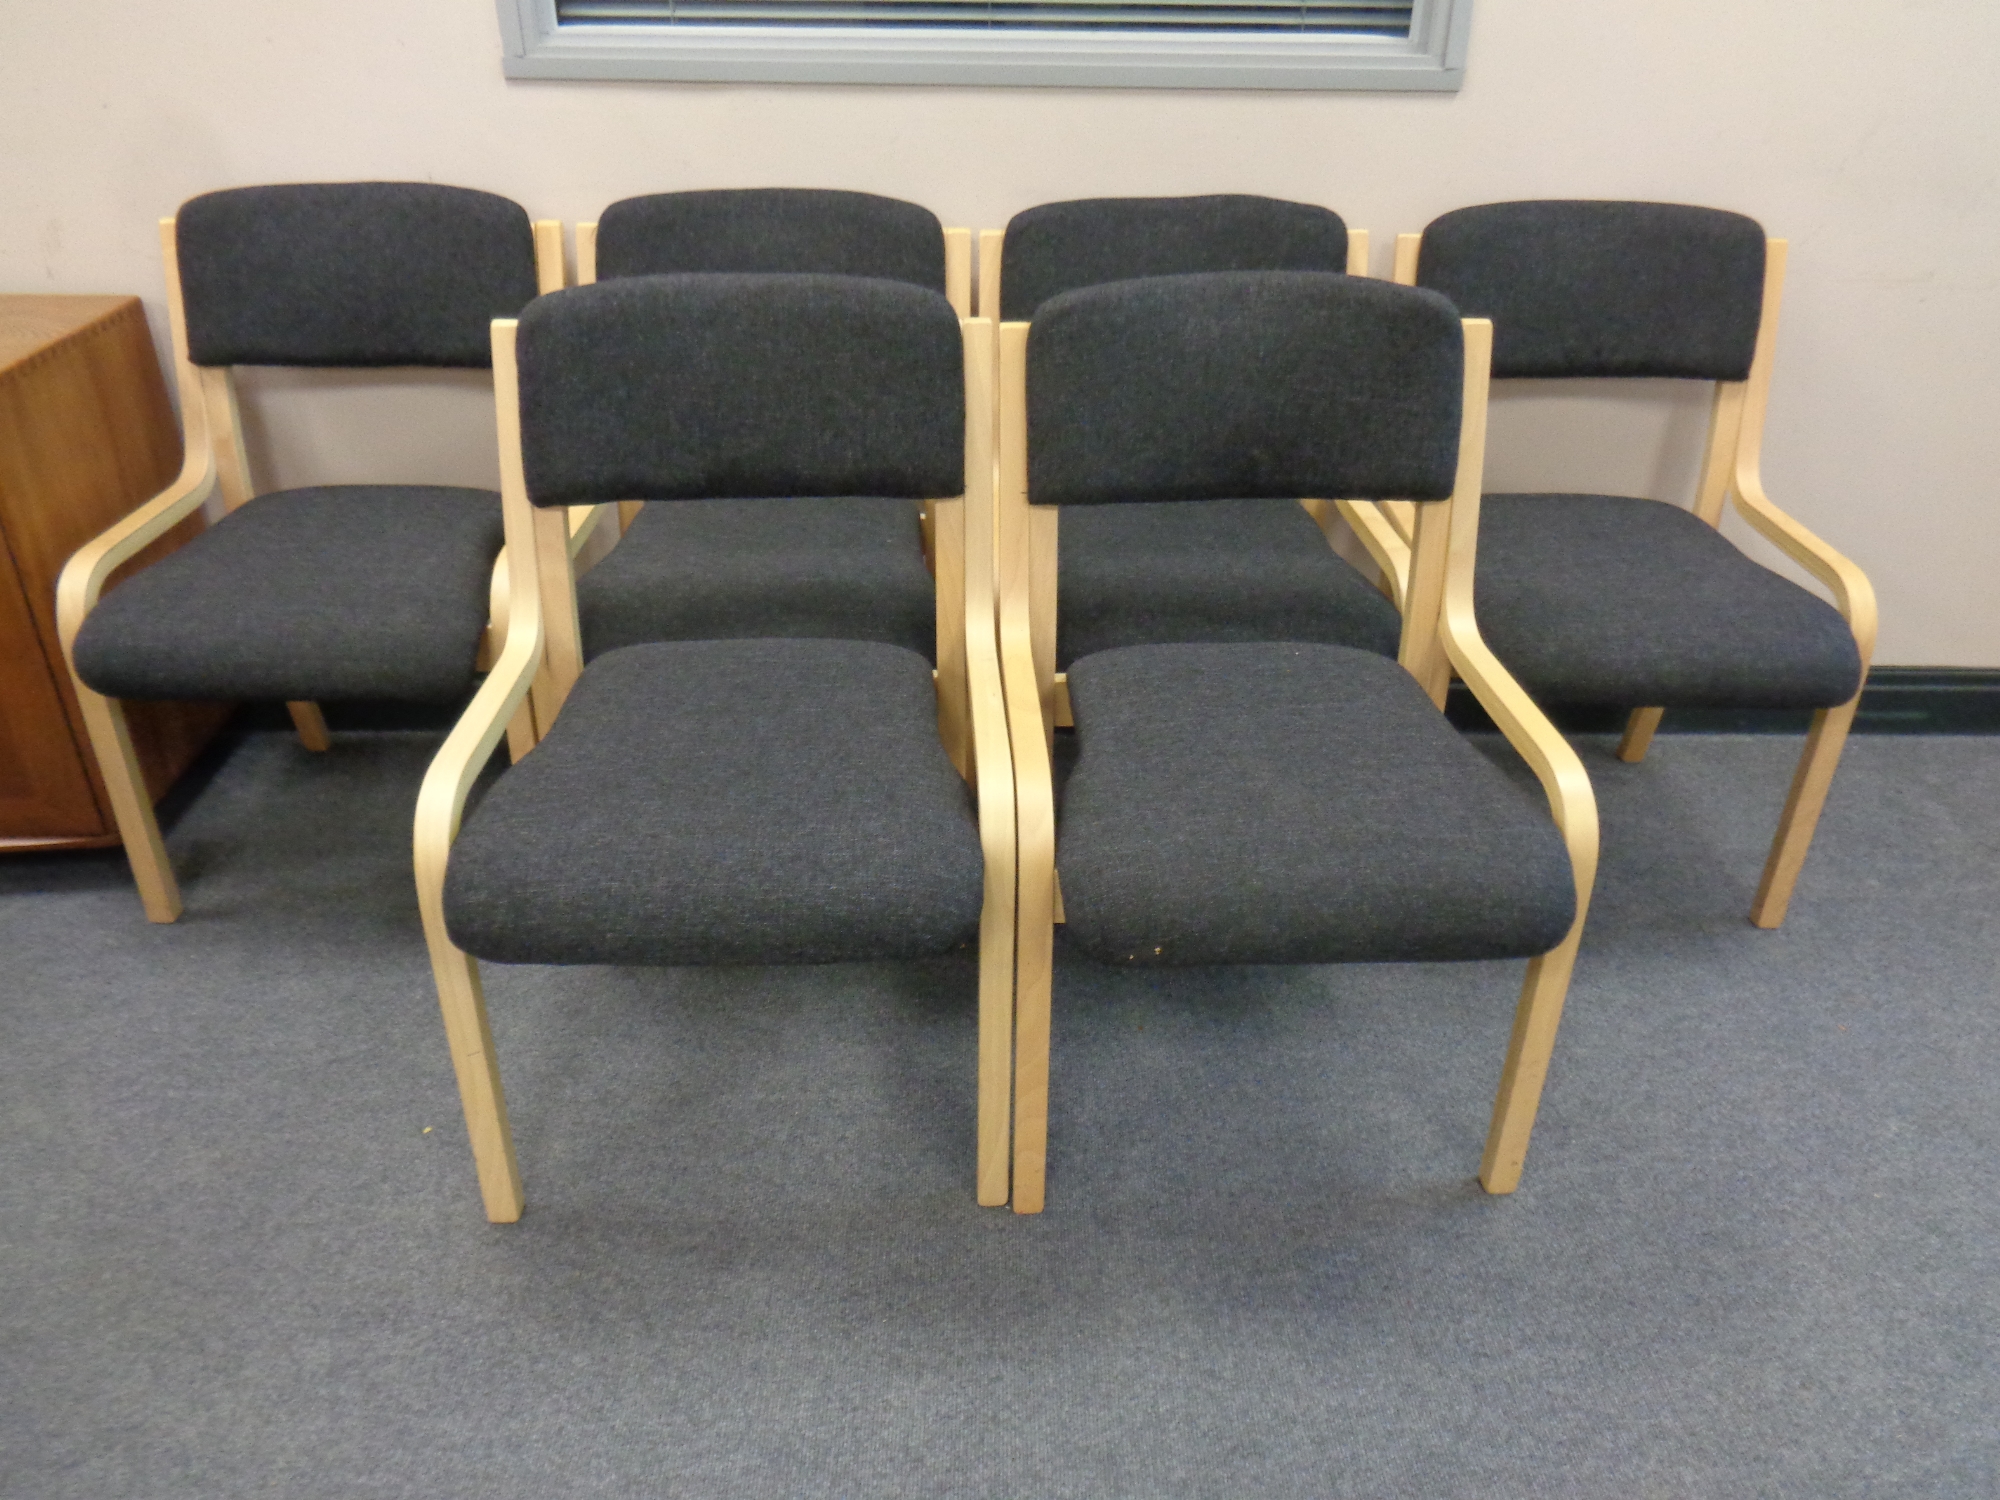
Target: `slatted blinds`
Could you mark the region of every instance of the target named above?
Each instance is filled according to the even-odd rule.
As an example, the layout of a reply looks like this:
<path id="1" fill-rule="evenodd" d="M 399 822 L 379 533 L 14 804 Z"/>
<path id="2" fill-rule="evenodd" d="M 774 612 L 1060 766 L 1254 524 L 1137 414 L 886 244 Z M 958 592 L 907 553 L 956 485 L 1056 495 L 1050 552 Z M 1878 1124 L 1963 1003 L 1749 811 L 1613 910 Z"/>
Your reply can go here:
<path id="1" fill-rule="evenodd" d="M 630 25 L 660 26 L 879 27 L 913 30 L 1047 30 L 1073 32 L 1186 34 L 1204 32 L 1244 35 L 1291 33 L 1408 38 L 1415 0 L 1174 0 L 1128 3 L 1122 0 L 557 0 L 556 15 L 560 28 Z"/>

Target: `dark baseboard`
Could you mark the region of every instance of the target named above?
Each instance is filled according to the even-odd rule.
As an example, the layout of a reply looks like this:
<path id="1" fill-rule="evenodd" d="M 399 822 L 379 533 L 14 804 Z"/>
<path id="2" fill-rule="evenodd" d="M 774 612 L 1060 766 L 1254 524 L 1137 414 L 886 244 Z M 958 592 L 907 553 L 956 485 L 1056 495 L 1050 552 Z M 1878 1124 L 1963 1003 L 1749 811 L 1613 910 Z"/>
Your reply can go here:
<path id="1" fill-rule="evenodd" d="M 2000 734 L 2000 669 L 1972 668 L 1876 667 L 1870 673 L 1852 731 L 1861 734 Z M 1804 734 L 1811 717 L 1811 710 L 1670 709 L 1662 719 L 1661 733 Z M 1551 720 L 1566 734 L 1615 734 L 1621 732 L 1629 710 L 1617 706 L 1545 704 Z M 1495 726 L 1461 682 L 1452 684 L 1446 714 L 1462 730 L 1491 730 Z"/>

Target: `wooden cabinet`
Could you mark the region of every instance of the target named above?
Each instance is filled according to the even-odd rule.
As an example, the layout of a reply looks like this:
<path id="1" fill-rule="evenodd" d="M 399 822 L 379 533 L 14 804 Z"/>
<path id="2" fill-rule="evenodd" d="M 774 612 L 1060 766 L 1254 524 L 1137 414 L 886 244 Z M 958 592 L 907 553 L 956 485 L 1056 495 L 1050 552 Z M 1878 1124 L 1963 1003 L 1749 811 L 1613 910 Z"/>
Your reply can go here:
<path id="1" fill-rule="evenodd" d="M 55 625 L 55 588 L 62 566 L 77 548 L 172 482 L 180 466 L 180 441 L 141 304 L 134 296 L 0 295 L 0 849 L 107 846 L 118 842 L 104 786 L 90 750 Z M 150 795 L 157 799 L 197 755 L 228 716 L 228 704 L 128 704 L 131 732 Z M 204 525 L 198 513 L 133 562 L 136 568 L 182 545 Z"/>

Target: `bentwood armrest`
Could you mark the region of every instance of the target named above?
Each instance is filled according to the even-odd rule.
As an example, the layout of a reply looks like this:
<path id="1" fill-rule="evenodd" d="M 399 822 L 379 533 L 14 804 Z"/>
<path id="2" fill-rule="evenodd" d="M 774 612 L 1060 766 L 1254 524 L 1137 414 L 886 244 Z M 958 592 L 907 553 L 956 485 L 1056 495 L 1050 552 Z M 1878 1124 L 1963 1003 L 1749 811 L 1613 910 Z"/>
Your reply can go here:
<path id="1" fill-rule="evenodd" d="M 1599 849 L 1599 826 L 1594 794 L 1584 768 L 1575 751 L 1485 645 L 1469 615 L 1448 597 L 1442 633 L 1448 655 L 1458 674 L 1542 784 L 1554 820 L 1563 833 L 1575 871 L 1581 921 L 1593 884 Z"/>
<path id="2" fill-rule="evenodd" d="M 1439 636 L 1451 664 L 1542 784 L 1554 819 L 1565 838 L 1575 876 L 1578 901 L 1573 937 L 1582 930 L 1599 854 L 1599 825 L 1593 788 L 1576 752 L 1487 646 L 1478 627 L 1474 606 L 1477 540 L 1493 324 L 1487 319 L 1466 319 L 1464 324 L 1467 344 L 1465 406 L 1475 430 L 1462 446 L 1460 476 L 1450 518 L 1451 538 L 1438 626 Z"/>
<path id="3" fill-rule="evenodd" d="M 541 661 L 543 636 L 539 610 L 530 608 L 510 613 L 506 642 L 500 657 L 434 759 L 423 782 L 417 804 L 415 838 L 420 897 L 426 904 L 440 900 L 445 860 L 460 823 L 468 793 L 527 694 Z"/>
<path id="4" fill-rule="evenodd" d="M 434 759 L 420 790 L 415 821 L 415 858 L 420 901 L 427 924 L 435 920 L 442 932 L 442 886 L 450 845 L 456 837 L 469 791 L 532 686 L 543 659 L 544 631 L 540 592 L 534 585 L 535 542 L 532 515 L 522 506 L 507 506 L 508 534 L 501 558 L 507 573 L 508 610 L 505 642 L 498 659 Z M 518 380 L 512 355 L 517 321 L 503 318 L 493 324 L 496 417 L 499 426 L 503 489 L 511 494 L 524 489 L 519 448 Z"/>
<path id="5" fill-rule="evenodd" d="M 59 638 L 66 657 L 70 653 L 77 633 L 97 601 L 110 574 L 176 526 L 209 498 L 216 488 L 217 474 L 210 447 L 195 417 L 190 420 L 183 468 L 173 484 L 77 551 L 64 566 L 57 586 L 57 614 Z"/>
<path id="6" fill-rule="evenodd" d="M 1872 655 L 1878 621 L 1875 593 L 1867 577 L 1857 566 L 1768 499 L 1756 474 L 1739 469 L 1733 486 L 1736 507 L 1749 524 L 1830 589 L 1836 605 L 1853 630 L 1865 664 Z"/>

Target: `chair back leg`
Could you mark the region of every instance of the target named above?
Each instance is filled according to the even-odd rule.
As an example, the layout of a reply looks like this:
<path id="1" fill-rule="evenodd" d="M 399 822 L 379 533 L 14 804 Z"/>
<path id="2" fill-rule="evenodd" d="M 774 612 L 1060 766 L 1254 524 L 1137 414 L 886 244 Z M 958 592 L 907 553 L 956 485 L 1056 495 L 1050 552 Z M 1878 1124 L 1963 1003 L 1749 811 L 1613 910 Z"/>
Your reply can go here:
<path id="1" fill-rule="evenodd" d="M 1636 764 L 1643 760 L 1665 712 L 1662 707 L 1641 707 L 1632 710 L 1616 752 L 1618 758 L 1624 762 Z"/>
<path id="2" fill-rule="evenodd" d="M 302 746 L 311 752 L 326 752 L 330 747 L 330 732 L 322 711 L 314 701 L 287 701 L 287 708 Z"/>

